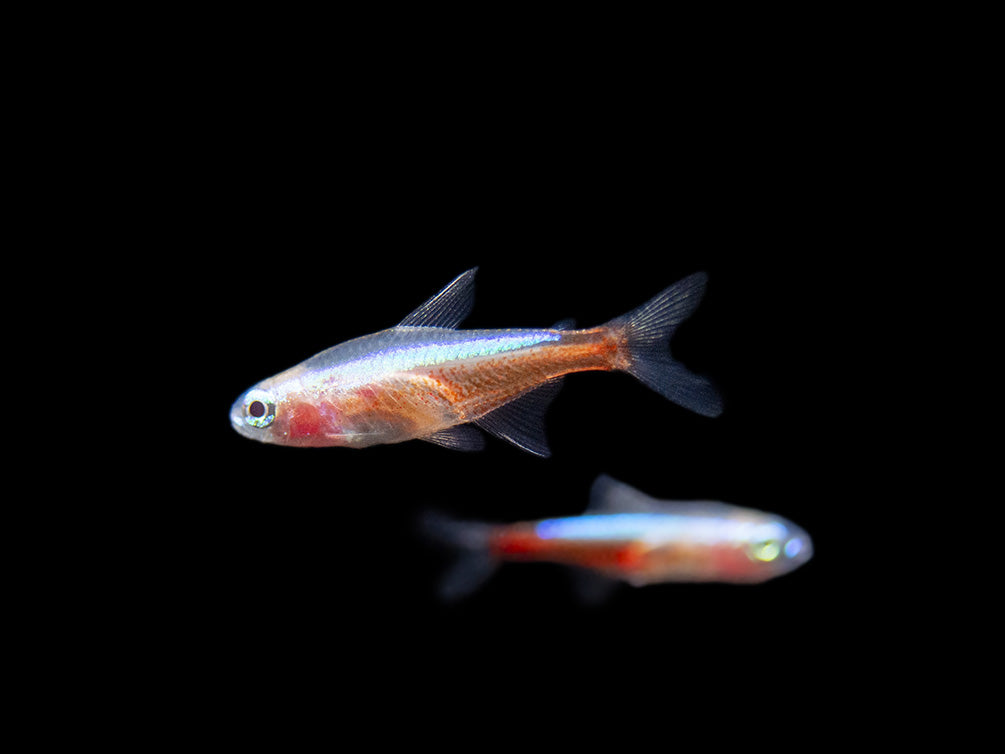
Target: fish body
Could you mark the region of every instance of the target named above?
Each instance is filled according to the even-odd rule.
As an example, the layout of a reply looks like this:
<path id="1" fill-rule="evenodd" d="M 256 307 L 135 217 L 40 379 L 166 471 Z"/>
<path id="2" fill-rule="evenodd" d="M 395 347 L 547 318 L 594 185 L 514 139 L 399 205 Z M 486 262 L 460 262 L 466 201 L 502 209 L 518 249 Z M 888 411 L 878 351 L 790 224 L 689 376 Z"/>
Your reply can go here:
<path id="1" fill-rule="evenodd" d="M 670 358 L 667 344 L 674 328 L 696 308 L 706 281 L 701 272 L 676 284 L 636 311 L 596 328 L 574 329 L 560 325 L 544 329 L 455 329 L 472 307 L 474 269 L 463 274 L 397 326 L 336 345 L 246 391 L 230 408 L 233 427 L 248 438 L 284 445 L 361 447 L 420 439 L 459 449 L 478 449 L 484 442 L 472 423 L 537 455 L 549 455 L 541 418 L 564 375 L 578 371 L 619 369 L 631 372 L 669 398 L 711 417 L 722 411 L 719 397 L 708 381 L 694 375 Z"/>
<path id="2" fill-rule="evenodd" d="M 610 579 L 638 586 L 667 582 L 710 582 L 748 584 L 766 581 L 799 567 L 812 557 L 812 542 L 805 530 L 775 514 L 719 502 L 662 501 L 651 498 L 633 488 L 604 475 L 594 481 L 589 511 L 584 515 L 498 525 L 453 521 L 435 513 L 426 519 L 426 530 L 466 554 L 444 582 L 443 595 L 453 598 L 470 592 L 502 562 L 548 562 L 575 566 Z"/>

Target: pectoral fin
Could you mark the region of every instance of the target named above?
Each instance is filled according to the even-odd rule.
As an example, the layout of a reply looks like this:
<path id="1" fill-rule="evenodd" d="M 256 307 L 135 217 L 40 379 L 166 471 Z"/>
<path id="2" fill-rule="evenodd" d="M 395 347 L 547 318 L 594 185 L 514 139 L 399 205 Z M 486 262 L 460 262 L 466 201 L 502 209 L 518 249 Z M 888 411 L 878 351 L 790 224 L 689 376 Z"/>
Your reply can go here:
<path id="1" fill-rule="evenodd" d="M 423 440 L 440 446 L 462 451 L 480 451 L 484 449 L 485 443 L 484 435 L 476 428 L 470 425 L 458 425 L 441 430 L 429 435 L 419 438 Z"/>

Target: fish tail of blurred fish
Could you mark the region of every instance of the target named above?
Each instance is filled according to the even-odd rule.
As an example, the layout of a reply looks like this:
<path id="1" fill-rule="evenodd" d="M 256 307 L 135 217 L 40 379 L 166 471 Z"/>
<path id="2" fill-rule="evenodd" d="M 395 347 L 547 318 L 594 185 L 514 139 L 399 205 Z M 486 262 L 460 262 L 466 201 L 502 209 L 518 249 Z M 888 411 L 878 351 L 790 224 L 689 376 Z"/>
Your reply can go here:
<path id="1" fill-rule="evenodd" d="M 619 334 L 618 368 L 625 370 L 649 387 L 675 403 L 704 416 L 715 417 L 722 413 L 722 400 L 717 390 L 708 379 L 694 374 L 671 356 L 669 342 L 677 327 L 693 313 L 703 298 L 708 276 L 703 272 L 697 272 L 670 286 L 638 308 L 606 323 L 605 327 Z"/>
<path id="2" fill-rule="evenodd" d="M 499 561 L 491 552 L 490 541 L 493 525 L 480 522 L 461 521 L 439 511 L 427 510 L 420 515 L 418 523 L 420 532 L 429 540 L 452 550 L 455 556 L 455 561 L 442 578 L 437 590 L 442 601 L 453 602 L 471 594 L 487 581 L 499 566 Z"/>

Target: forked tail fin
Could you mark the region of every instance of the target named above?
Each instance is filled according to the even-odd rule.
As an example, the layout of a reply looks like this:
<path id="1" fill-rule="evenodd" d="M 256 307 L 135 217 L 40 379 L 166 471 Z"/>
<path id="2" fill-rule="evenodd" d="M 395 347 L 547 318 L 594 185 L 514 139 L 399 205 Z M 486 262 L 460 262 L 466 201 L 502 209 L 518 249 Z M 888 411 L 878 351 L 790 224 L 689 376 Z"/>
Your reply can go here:
<path id="1" fill-rule="evenodd" d="M 722 410 L 722 399 L 710 381 L 691 372 L 670 355 L 669 342 L 676 328 L 694 312 L 702 298 L 708 277 L 701 271 L 678 281 L 638 308 L 609 322 L 606 326 L 621 331 L 623 339 L 622 351 L 624 362 L 622 367 L 649 387 L 672 401 L 701 415 L 712 417 L 718 416 Z"/>
<path id="2" fill-rule="evenodd" d="M 459 521 L 437 511 L 424 511 L 420 517 L 419 527 L 427 538 L 456 551 L 456 560 L 442 578 L 439 587 L 439 597 L 448 602 L 456 601 L 476 591 L 495 571 L 499 563 L 489 550 L 489 539 L 491 524 Z"/>

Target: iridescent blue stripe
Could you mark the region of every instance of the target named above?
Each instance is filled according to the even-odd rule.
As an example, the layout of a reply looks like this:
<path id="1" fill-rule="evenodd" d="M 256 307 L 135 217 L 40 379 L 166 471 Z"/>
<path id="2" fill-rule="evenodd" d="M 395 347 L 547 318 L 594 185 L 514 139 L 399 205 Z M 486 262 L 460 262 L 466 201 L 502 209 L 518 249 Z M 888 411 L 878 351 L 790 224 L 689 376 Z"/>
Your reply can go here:
<path id="1" fill-rule="evenodd" d="M 551 330 L 522 329 L 478 330 L 463 331 L 425 327 L 397 327 L 337 345 L 318 354 L 303 362 L 303 366 L 324 377 L 337 372 L 340 382 L 345 384 L 355 377 L 368 380 L 378 373 L 406 371 L 412 368 L 434 366 L 450 362 L 496 355 L 562 340 L 562 332 Z"/>
<path id="2" fill-rule="evenodd" d="M 547 519 L 539 522 L 536 527 L 536 534 L 543 539 L 601 540 L 608 539 L 636 539 L 656 529 L 666 530 L 669 524 L 681 528 L 681 522 L 675 517 L 657 514 L 630 514 L 619 514 L 585 515 L 566 518 Z"/>
<path id="3" fill-rule="evenodd" d="M 433 366 L 449 362 L 494 355 L 561 340 L 561 334 L 556 332 L 527 330 L 508 333 L 501 331 L 490 334 L 472 336 L 462 331 L 444 332 L 440 342 L 429 342 L 429 333 L 423 333 L 425 342 L 411 342 L 406 338 L 388 345 L 377 354 L 371 354 L 370 358 L 378 357 L 385 368 L 405 370 L 417 366 Z"/>
<path id="4" fill-rule="evenodd" d="M 594 540 L 620 540 L 624 539 L 667 542 L 680 541 L 695 543 L 709 543 L 722 541 L 749 542 L 787 537 L 786 527 L 777 521 L 758 522 L 747 519 L 721 518 L 696 515 L 680 515 L 651 513 L 626 513 L 622 514 L 600 514 L 542 520 L 536 526 L 536 534 L 543 539 Z"/>
<path id="5" fill-rule="evenodd" d="M 559 333 L 537 332 L 514 335 L 502 335 L 474 338 L 457 342 L 449 342 L 424 346 L 422 352 L 428 354 L 427 364 L 437 364 L 462 359 L 488 356 L 538 345 L 542 343 L 559 341 L 561 337 Z"/>

